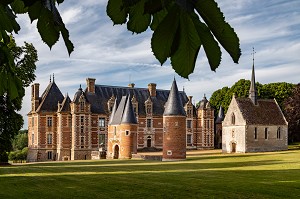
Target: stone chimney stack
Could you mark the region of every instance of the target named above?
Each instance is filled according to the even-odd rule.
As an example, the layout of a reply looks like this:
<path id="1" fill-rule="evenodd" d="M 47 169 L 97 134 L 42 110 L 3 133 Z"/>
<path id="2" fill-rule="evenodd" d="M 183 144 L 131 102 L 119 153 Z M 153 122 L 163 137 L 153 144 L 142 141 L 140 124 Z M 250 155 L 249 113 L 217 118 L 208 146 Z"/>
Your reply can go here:
<path id="1" fill-rule="evenodd" d="M 34 83 L 32 86 L 32 94 L 31 98 L 32 104 L 32 111 L 34 111 L 38 108 L 39 104 L 39 83 Z"/>
<path id="2" fill-rule="evenodd" d="M 135 84 L 134 83 L 130 83 L 129 85 L 128 83 L 128 87 L 133 88 L 134 88 Z"/>
<path id="3" fill-rule="evenodd" d="M 87 91 L 91 93 L 95 93 L 95 79 L 93 78 L 88 78 L 86 79 L 87 87 Z"/>
<path id="4" fill-rule="evenodd" d="M 149 93 L 151 97 L 155 97 L 156 95 L 156 84 L 154 83 L 149 83 L 148 86 Z"/>

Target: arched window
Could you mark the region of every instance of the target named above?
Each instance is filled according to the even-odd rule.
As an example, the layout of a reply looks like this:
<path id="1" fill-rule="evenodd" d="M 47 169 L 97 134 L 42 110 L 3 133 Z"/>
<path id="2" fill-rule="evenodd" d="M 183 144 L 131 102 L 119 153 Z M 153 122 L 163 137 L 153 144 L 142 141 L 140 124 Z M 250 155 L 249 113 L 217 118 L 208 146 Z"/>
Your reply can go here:
<path id="1" fill-rule="evenodd" d="M 85 105 L 84 101 L 81 101 L 80 104 L 80 110 L 83 111 L 84 111 L 84 105 Z"/>
<path id="2" fill-rule="evenodd" d="M 236 114 L 232 113 L 231 118 L 231 124 L 234 125 L 235 125 L 235 115 Z"/>
<path id="3" fill-rule="evenodd" d="M 277 139 L 281 139 L 281 129 L 282 128 L 278 127 L 277 132 Z"/>

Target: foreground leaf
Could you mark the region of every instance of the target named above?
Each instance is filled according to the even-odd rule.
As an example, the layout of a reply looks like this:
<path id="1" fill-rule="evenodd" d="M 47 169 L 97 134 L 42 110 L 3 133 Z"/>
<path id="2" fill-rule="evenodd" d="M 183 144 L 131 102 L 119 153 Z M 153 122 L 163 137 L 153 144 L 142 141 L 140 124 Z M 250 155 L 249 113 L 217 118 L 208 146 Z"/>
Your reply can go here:
<path id="1" fill-rule="evenodd" d="M 113 21 L 114 25 L 117 24 L 123 24 L 127 22 L 127 13 L 124 7 L 123 8 L 123 4 L 122 0 L 109 0 L 107 6 L 107 14 L 111 19 Z"/>
<path id="2" fill-rule="evenodd" d="M 241 52 L 239 44 L 239 39 L 234 31 L 234 29 L 226 22 L 223 14 L 217 4 L 214 0 L 202 0 L 200 1 L 198 0 L 195 5 L 195 7 L 197 11 L 208 26 L 216 38 L 227 52 L 229 53 L 235 63 L 238 63 L 238 61 L 241 55 Z"/>

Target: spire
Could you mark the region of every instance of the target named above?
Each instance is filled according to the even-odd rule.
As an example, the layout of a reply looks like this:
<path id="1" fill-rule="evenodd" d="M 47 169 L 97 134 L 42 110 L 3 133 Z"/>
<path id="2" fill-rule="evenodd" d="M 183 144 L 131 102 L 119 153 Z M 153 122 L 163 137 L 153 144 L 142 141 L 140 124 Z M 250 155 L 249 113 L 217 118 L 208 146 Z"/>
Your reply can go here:
<path id="1" fill-rule="evenodd" d="M 254 62 L 254 56 L 255 52 L 253 47 L 253 54 L 252 52 L 253 58 L 252 72 L 251 83 L 249 91 L 249 97 L 256 106 L 257 104 L 257 92 L 255 82 L 255 77 Z"/>
<path id="2" fill-rule="evenodd" d="M 121 124 L 137 124 L 136 118 L 134 112 L 131 100 L 130 101 L 130 96 L 128 96 L 124 111 L 121 122 Z"/>
<path id="3" fill-rule="evenodd" d="M 175 77 L 174 78 L 172 85 L 167 102 L 166 103 L 164 113 L 163 115 L 165 116 L 174 115 L 180 115 L 184 116 L 186 115 L 182 103 L 178 90 L 176 82 Z"/>
<path id="4" fill-rule="evenodd" d="M 51 73 L 50 75 L 50 84 L 51 82 Z"/>
<path id="5" fill-rule="evenodd" d="M 111 123 L 113 120 L 113 118 L 115 114 L 117 107 L 117 97 L 114 102 L 113 108 L 109 119 L 109 123 L 107 124 L 111 124 Z"/>
<path id="6" fill-rule="evenodd" d="M 54 72 L 53 75 L 53 82 L 55 82 Z"/>
<path id="7" fill-rule="evenodd" d="M 222 122 L 224 119 L 224 111 L 221 105 L 220 106 L 217 118 L 216 119 L 215 123 L 222 123 Z"/>

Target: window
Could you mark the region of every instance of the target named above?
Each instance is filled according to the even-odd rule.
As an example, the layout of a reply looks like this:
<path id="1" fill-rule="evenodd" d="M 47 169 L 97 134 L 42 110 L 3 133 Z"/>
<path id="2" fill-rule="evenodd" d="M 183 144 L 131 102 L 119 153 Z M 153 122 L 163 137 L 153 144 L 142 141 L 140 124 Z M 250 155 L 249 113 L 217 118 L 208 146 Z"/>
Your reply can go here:
<path id="1" fill-rule="evenodd" d="M 84 132 L 84 126 L 81 126 L 81 130 L 80 131 L 82 135 Z"/>
<path id="2" fill-rule="evenodd" d="M 257 140 L 257 127 L 255 127 L 254 130 L 254 139 Z"/>
<path id="3" fill-rule="evenodd" d="M 84 148 L 84 136 L 81 136 L 80 138 L 80 142 L 81 148 Z"/>
<path id="4" fill-rule="evenodd" d="M 128 130 L 126 130 L 125 133 L 126 136 L 129 136 L 130 135 L 130 131 Z"/>
<path id="5" fill-rule="evenodd" d="M 114 127 L 114 134 L 116 137 L 116 127 Z"/>
<path id="6" fill-rule="evenodd" d="M 187 137 L 187 144 L 192 144 L 192 135 L 188 134 Z"/>
<path id="7" fill-rule="evenodd" d="M 50 127 L 52 126 L 52 117 L 47 117 L 47 126 Z"/>
<path id="8" fill-rule="evenodd" d="M 191 120 L 187 120 L 187 128 L 192 128 L 192 121 Z"/>
<path id="9" fill-rule="evenodd" d="M 147 119 L 147 127 L 150 128 L 151 128 L 151 123 L 152 123 L 151 119 Z"/>
<path id="10" fill-rule="evenodd" d="M 234 125 L 235 125 L 235 115 L 236 114 L 232 113 L 231 118 L 231 124 Z"/>
<path id="11" fill-rule="evenodd" d="M 265 139 L 268 139 L 268 128 L 265 128 Z"/>
<path id="12" fill-rule="evenodd" d="M 151 114 L 152 112 L 152 106 L 151 105 L 147 105 L 146 108 L 146 112 L 147 114 Z"/>
<path id="13" fill-rule="evenodd" d="M 281 129 L 282 128 L 278 127 L 277 132 L 277 139 L 281 139 Z"/>
<path id="14" fill-rule="evenodd" d="M 209 135 L 207 135 L 207 136 L 207 141 L 208 145 L 210 142 L 209 138 L 210 139 Z"/>
<path id="15" fill-rule="evenodd" d="M 34 133 L 32 133 L 32 142 L 31 140 L 33 146 L 34 142 Z"/>
<path id="16" fill-rule="evenodd" d="M 105 118 L 99 118 L 99 127 L 105 127 Z"/>
<path id="17" fill-rule="evenodd" d="M 47 136 L 47 144 L 52 144 L 52 133 L 48 133 Z"/>
<path id="18" fill-rule="evenodd" d="M 48 160 L 52 160 L 52 151 L 48 151 L 47 154 Z"/>
<path id="19" fill-rule="evenodd" d="M 81 124 L 84 124 L 84 116 L 80 116 L 80 120 Z"/>
<path id="20" fill-rule="evenodd" d="M 105 139 L 105 137 L 106 139 L 105 134 L 99 134 L 99 145 L 102 146 L 100 145 L 105 145 L 106 141 Z"/>
<path id="21" fill-rule="evenodd" d="M 84 111 L 84 105 L 85 105 L 84 101 L 81 101 L 80 104 L 80 110 L 83 111 Z"/>
<path id="22" fill-rule="evenodd" d="M 32 127 L 34 127 L 34 117 L 32 117 Z"/>

